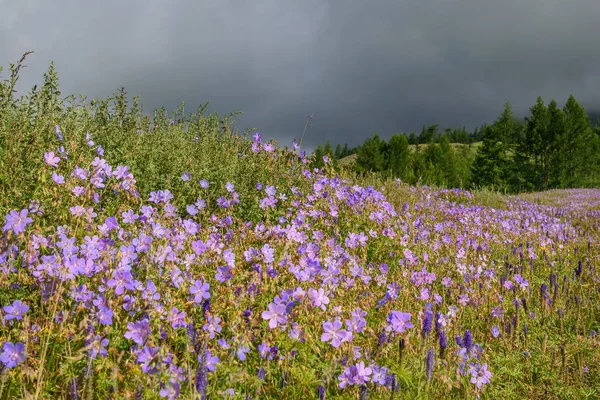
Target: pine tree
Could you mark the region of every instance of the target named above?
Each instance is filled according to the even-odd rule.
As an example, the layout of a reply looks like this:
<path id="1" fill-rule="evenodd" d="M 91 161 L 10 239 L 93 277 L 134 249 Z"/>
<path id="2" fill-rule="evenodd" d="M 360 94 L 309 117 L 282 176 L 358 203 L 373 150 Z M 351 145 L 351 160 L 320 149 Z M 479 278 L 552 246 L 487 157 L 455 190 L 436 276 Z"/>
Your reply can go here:
<path id="1" fill-rule="evenodd" d="M 357 170 L 361 172 L 368 171 L 379 172 L 384 170 L 386 165 L 384 150 L 385 142 L 381 140 L 377 132 L 372 138 L 368 138 L 360 148 L 359 148 L 355 166 Z"/>
<path id="2" fill-rule="evenodd" d="M 507 101 L 504 106 L 504 110 L 492 126 L 484 129 L 481 148 L 479 147 L 472 169 L 472 179 L 475 186 L 488 186 L 498 189 L 506 189 L 511 178 L 510 155 L 514 154 L 516 137 L 518 137 L 518 127 L 513 114 L 511 104 Z"/>
<path id="3" fill-rule="evenodd" d="M 455 152 L 450 143 L 449 136 L 445 135 L 442 135 L 439 140 L 440 158 L 438 162 L 439 169 L 443 177 L 445 186 L 450 187 L 457 187 L 460 185 L 456 169 L 456 161 Z"/>
<path id="4" fill-rule="evenodd" d="M 418 144 L 418 139 L 415 133 L 416 132 L 411 132 L 409 136 L 408 137 L 408 142 L 410 145 L 414 145 Z"/>
<path id="5" fill-rule="evenodd" d="M 407 171 L 409 164 L 410 152 L 408 146 L 408 140 L 406 136 L 395 134 L 390 138 L 388 146 L 388 168 L 391 172 L 392 176 L 405 180 L 407 176 Z"/>
<path id="6" fill-rule="evenodd" d="M 341 157 L 339 158 L 343 158 L 346 157 L 350 155 L 350 152 L 348 148 L 348 144 L 346 143 L 343 148 L 341 153 Z"/>
<path id="7" fill-rule="evenodd" d="M 341 145 L 339 144 L 337 144 L 335 149 L 334 156 L 337 159 L 341 158 Z"/>
<path id="8" fill-rule="evenodd" d="M 331 158 L 333 157 L 334 151 L 330 141 L 327 141 L 325 146 L 323 150 L 324 154 Z"/>
<path id="9" fill-rule="evenodd" d="M 571 94 L 568 99 L 563 109 L 565 120 L 565 129 L 563 135 L 559 138 L 561 174 L 559 180 L 562 187 L 568 188 L 586 185 L 593 165 L 590 161 L 594 158 L 593 149 L 590 145 L 593 141 L 593 132 L 591 128 L 589 119 L 584 109 Z"/>
<path id="10" fill-rule="evenodd" d="M 547 172 L 548 176 L 543 178 L 546 183 L 547 181 L 546 187 L 551 188 L 560 186 L 561 176 L 561 146 L 560 142 L 565 130 L 565 117 L 563 112 L 558 106 L 555 100 L 552 100 L 548 106 L 548 117 L 549 119 L 547 136 L 551 142 L 548 149 Z"/>
<path id="11" fill-rule="evenodd" d="M 516 171 L 512 185 L 517 191 L 525 190 L 538 189 L 547 186 L 548 168 L 548 163 L 546 150 L 550 144 L 545 142 L 545 137 L 548 135 L 550 119 L 548 109 L 542 98 L 538 96 L 536 104 L 530 108 L 531 116 L 527 121 L 527 126 L 524 140 L 520 142 L 516 150 L 515 159 L 515 169 L 521 173 L 517 176 Z"/>

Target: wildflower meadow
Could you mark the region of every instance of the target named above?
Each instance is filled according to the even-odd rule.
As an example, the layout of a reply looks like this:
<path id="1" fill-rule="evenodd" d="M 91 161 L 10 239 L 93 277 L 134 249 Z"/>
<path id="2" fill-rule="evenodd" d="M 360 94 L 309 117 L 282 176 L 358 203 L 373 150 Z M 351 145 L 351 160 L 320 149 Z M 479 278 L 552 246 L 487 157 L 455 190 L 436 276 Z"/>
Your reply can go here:
<path id="1" fill-rule="evenodd" d="M 600 271 L 600 189 L 573 189 L 505 196 L 491 192 L 411 186 L 397 180 L 355 174 L 326 160 L 322 169 L 309 168 L 310 159 L 296 147 L 285 149 L 253 132 L 240 134 L 231 130 L 231 116 L 205 115 L 205 106 L 187 115 L 183 104 L 172 116 L 158 109 L 153 119 L 142 114 L 137 98 L 128 106 L 123 89 L 106 101 L 60 96 L 56 71 L 51 67 L 40 86 L 21 98 L 12 98 L 20 66 L 18 62 L 0 88 L 0 399 L 291 399 L 598 398 L 600 394 Z"/>

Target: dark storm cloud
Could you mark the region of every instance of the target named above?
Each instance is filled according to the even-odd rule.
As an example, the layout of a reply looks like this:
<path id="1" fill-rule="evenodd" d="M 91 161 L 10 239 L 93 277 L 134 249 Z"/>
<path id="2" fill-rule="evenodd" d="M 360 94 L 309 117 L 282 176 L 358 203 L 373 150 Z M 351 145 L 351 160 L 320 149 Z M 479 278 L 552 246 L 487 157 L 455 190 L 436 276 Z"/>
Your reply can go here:
<path id="1" fill-rule="evenodd" d="M 345 1 L 191 1 L 183 2 L 149 1 L 94 2 L 25 0 L 0 2 L 0 50 L 2 66 L 17 60 L 24 51 L 33 50 L 19 88 L 24 91 L 40 81 L 51 60 L 55 61 L 64 93 L 82 93 L 89 97 L 106 97 L 123 85 L 130 95 L 141 95 L 146 112 L 163 105 L 171 110 L 184 100 L 189 111 L 210 100 L 210 109 L 225 113 L 236 109 L 245 112 L 235 120 L 239 131 L 254 126 L 267 138 L 272 137 L 287 145 L 302 133 L 307 114 L 315 113 L 304 143 L 308 148 L 326 140 L 357 145 L 377 130 L 384 138 L 401 131 L 419 131 L 423 124 L 439 123 L 442 128 L 466 125 L 470 129 L 484 122 L 491 122 L 500 112 L 504 101 L 510 100 L 517 114 L 524 116 L 538 95 L 563 103 L 571 92 L 588 110 L 599 109 L 600 57 L 596 42 L 600 34 L 600 2 L 595 0 L 562 2 L 549 0 L 434 0 L 349 2 Z"/>

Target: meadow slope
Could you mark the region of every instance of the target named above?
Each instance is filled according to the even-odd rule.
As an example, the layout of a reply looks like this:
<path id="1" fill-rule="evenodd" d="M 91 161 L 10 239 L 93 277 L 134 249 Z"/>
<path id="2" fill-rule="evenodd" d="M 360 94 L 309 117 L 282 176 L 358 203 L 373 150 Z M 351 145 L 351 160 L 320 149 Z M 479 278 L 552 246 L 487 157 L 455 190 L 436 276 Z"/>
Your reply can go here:
<path id="1" fill-rule="evenodd" d="M 507 197 L 492 193 L 410 186 L 372 176 L 354 177 L 328 163 L 323 170 L 308 170 L 306 158 L 262 140 L 258 133 L 249 138 L 221 127 L 221 118 L 198 113 L 180 125 L 163 116 L 150 127 L 134 111 L 106 119 L 101 104 L 49 109 L 43 99 L 54 95 L 43 91 L 29 99 L 6 103 L 0 117 L 0 227 L 0 318 L 1 398 L 60 399 L 250 398 L 254 399 L 577 398 L 597 398 L 600 385 L 600 279 L 600 190 L 566 190 Z"/>

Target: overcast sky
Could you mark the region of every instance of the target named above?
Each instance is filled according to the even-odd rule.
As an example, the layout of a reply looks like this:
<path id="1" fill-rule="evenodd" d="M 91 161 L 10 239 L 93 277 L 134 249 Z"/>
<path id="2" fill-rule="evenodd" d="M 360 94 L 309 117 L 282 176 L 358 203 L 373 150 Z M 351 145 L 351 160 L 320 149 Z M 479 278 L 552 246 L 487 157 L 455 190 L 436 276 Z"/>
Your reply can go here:
<path id="1" fill-rule="evenodd" d="M 85 94 L 89 99 L 108 96 L 123 85 L 129 95 L 141 95 L 146 113 L 163 105 L 171 111 L 183 100 L 189 111 L 210 100 L 209 110 L 224 113 L 239 109 L 245 113 L 237 117 L 235 127 L 242 131 L 253 126 L 267 138 L 274 138 L 285 146 L 301 134 L 308 114 L 315 114 L 302 146 L 311 149 L 319 142 L 359 144 L 376 131 L 385 139 L 395 132 L 420 131 L 422 125 L 438 123 L 442 128 L 466 125 L 469 129 L 497 118 L 505 101 L 510 100 L 517 115 L 525 115 L 539 94 L 548 101 L 554 97 L 561 106 L 570 93 L 589 110 L 600 110 L 600 0 L 418 0 L 354 1 L 296 0 L 94 1 L 0 0 L 0 65 L 4 65 L 3 79 L 9 62 L 16 62 L 25 51 L 32 50 L 18 88 L 24 92 L 42 80 L 51 60 L 55 61 L 63 93 Z"/>

